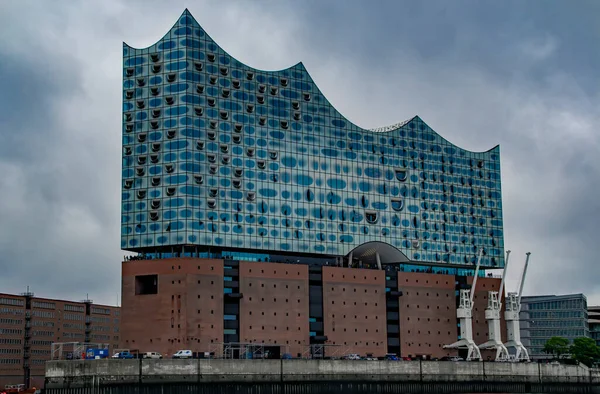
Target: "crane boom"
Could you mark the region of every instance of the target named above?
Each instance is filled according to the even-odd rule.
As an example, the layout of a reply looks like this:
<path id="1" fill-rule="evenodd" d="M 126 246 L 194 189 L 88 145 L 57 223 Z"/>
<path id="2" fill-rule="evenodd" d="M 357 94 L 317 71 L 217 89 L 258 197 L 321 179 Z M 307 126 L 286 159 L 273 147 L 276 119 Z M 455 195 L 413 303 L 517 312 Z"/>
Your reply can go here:
<path id="1" fill-rule="evenodd" d="M 481 258 L 483 253 L 483 248 L 480 248 L 477 261 L 477 264 L 473 281 L 470 293 L 470 298 L 471 308 L 472 308 L 474 296 L 475 289 L 477 281 L 478 276 L 478 272 L 480 267 Z"/>
<path id="2" fill-rule="evenodd" d="M 524 267 L 518 294 L 518 304 L 520 307 L 521 303 L 521 298 L 523 290 L 525 279 L 527 272 L 530 256 L 531 252 L 527 252 L 526 255 L 526 261 Z"/>
<path id="3" fill-rule="evenodd" d="M 502 304 L 502 300 L 504 293 L 503 294 L 505 279 L 506 275 L 509 261 L 509 258 L 511 251 L 509 250 L 506 251 L 505 266 L 503 272 L 502 278 L 498 294 L 498 300 L 500 303 L 501 306 Z"/>

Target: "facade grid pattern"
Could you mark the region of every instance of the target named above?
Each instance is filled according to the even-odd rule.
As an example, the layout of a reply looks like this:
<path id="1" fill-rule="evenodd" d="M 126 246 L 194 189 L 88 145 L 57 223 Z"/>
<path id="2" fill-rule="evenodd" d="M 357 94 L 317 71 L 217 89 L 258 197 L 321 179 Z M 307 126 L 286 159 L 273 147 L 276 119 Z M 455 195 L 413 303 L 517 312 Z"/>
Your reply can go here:
<path id="1" fill-rule="evenodd" d="M 588 322 L 587 301 L 583 294 L 572 294 L 574 295 L 548 296 L 540 296 L 522 297 L 521 319 L 521 336 L 523 343 L 529 350 L 531 358 L 544 358 L 549 357 L 542 350 L 547 340 L 554 336 L 566 337 L 570 342 L 579 337 L 590 337 L 590 331 Z"/>
<path id="2" fill-rule="evenodd" d="M 84 324 L 88 304 L 34 297 L 31 292 L 23 295 L 0 294 L 0 299 L 3 305 L 9 305 L 9 307 L 0 307 L 0 387 L 10 384 L 23 383 L 38 387 L 43 386 L 44 364 L 51 356 L 51 344 L 58 342 L 85 342 L 85 337 L 84 333 L 88 331 L 93 335 L 100 326 L 102 331 L 108 330 L 110 332 L 121 325 L 117 307 L 94 306 L 104 310 L 109 310 L 111 314 L 106 317 L 101 315 L 101 319 L 107 319 L 107 323 L 100 325 L 92 321 L 88 325 Z M 108 337 L 103 343 L 109 343 L 113 349 L 119 347 L 120 336 Z M 82 313 L 68 312 L 68 311 L 79 311 Z"/>
<path id="3" fill-rule="evenodd" d="M 202 249 L 296 253 L 327 256 L 346 256 L 356 247 L 369 242 L 385 242 L 403 253 L 407 260 L 436 265 L 472 265 L 480 247 L 484 247 L 483 267 L 502 267 L 504 263 L 499 147 L 478 154 L 459 148 L 442 138 L 417 116 L 387 129 L 365 130 L 348 121 L 326 99 L 301 63 L 282 71 L 260 71 L 239 62 L 218 46 L 186 10 L 169 32 L 157 43 L 142 50 L 123 45 L 122 249 L 141 252 L 166 252 L 184 246 Z"/>

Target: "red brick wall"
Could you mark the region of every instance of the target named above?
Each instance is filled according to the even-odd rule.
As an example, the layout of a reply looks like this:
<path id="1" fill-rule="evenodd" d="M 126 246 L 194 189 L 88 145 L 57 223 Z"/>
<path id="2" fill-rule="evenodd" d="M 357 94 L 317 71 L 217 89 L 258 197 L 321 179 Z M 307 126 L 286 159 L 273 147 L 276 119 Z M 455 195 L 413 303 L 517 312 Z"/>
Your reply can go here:
<path id="1" fill-rule="evenodd" d="M 7 331 L 0 333 L 0 339 L 13 340 L 21 341 L 19 344 L 5 344 L 0 342 L 0 348 L 5 349 L 14 349 L 20 353 L 16 354 L 1 354 L 0 359 L 6 360 L 11 359 L 18 359 L 20 364 L 0 364 L 0 390 L 7 384 L 18 384 L 23 383 L 23 368 L 22 363 L 23 355 L 22 351 L 23 347 L 24 336 L 25 314 L 24 297 L 8 295 L 9 294 L 0 294 L 0 298 L 18 300 L 23 301 L 23 306 L 0 304 L 0 319 L 19 320 L 18 324 L 14 324 L 4 323 L 0 320 L 0 329 L 16 330 L 20 330 L 20 333 L 10 333 Z"/>
<path id="2" fill-rule="evenodd" d="M 0 293 L 0 298 L 4 299 L 8 298 L 23 301 L 23 306 L 8 305 L 0 303 L 0 323 L 0 329 L 13 329 L 20 330 L 21 334 L 11 334 L 4 332 L 0 335 L 0 339 L 16 339 L 21 341 L 17 344 L 0 343 L 0 349 L 18 349 L 18 354 L 0 354 L 0 359 L 19 359 L 19 364 L 0 364 L 0 388 L 7 384 L 18 384 L 23 383 L 23 364 L 22 366 L 25 325 L 25 313 L 29 312 L 31 317 L 30 359 L 31 385 L 38 388 L 43 387 L 45 368 L 45 362 L 52 357 L 51 344 L 61 342 L 84 342 L 85 338 L 86 303 L 36 297 L 31 297 L 31 309 L 26 311 L 24 306 L 26 297 Z M 91 322 L 91 343 L 108 343 L 112 351 L 119 345 L 120 307 L 91 304 L 92 308 L 108 309 L 109 314 L 93 313 L 90 318 L 103 320 Z M 81 308 L 81 313 L 65 309 L 65 305 L 72 305 Z M 20 324 L 9 324 L 5 319 L 19 320 Z M 10 310 L 19 310 L 20 314 L 12 314 Z M 99 334 L 109 338 L 98 339 Z"/>
<path id="3" fill-rule="evenodd" d="M 336 267 L 323 267 L 323 298 L 324 332 L 328 339 L 327 344 L 342 345 L 342 353 L 357 353 L 363 356 L 371 352 L 374 356 L 384 356 L 387 351 L 386 318 L 385 285 L 385 271 L 365 270 Z"/>
<path id="4" fill-rule="evenodd" d="M 223 343 L 223 260 L 186 258 L 122 262 L 122 300 L 121 347 L 143 351 L 157 351 L 165 355 L 171 355 L 182 348 L 197 351 L 215 351 L 218 343 Z M 135 295 L 135 275 L 158 274 L 158 295 Z"/>
<path id="5" fill-rule="evenodd" d="M 239 266 L 240 288 L 243 297 L 240 301 L 240 342 L 247 342 L 286 345 L 288 348 L 282 348 L 282 352 L 287 351 L 295 357 L 305 352 L 309 343 L 309 304 L 308 265 L 300 265 L 269 263 L 241 262 Z"/>
<path id="6" fill-rule="evenodd" d="M 455 293 L 455 277 L 451 275 L 445 275 L 422 273 L 398 272 L 398 285 L 403 294 L 399 299 L 400 338 L 401 356 L 421 356 L 440 357 L 457 354 L 456 350 L 443 349 L 444 345 L 451 344 L 457 340 L 456 302 Z"/>

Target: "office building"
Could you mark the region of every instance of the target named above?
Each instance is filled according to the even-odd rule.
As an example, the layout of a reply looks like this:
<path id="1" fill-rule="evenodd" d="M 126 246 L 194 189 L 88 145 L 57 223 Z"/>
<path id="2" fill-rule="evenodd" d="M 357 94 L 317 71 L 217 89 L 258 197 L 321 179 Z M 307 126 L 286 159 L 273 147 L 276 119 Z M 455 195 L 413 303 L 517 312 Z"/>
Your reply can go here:
<path id="1" fill-rule="evenodd" d="M 588 306 L 588 326 L 591 338 L 595 340 L 597 345 L 600 346 L 600 306 Z"/>
<path id="2" fill-rule="evenodd" d="M 111 350 L 118 348 L 120 337 L 120 308 L 95 304 L 90 300 L 76 302 L 35 297 L 33 293 L 25 293 L 18 295 L 0 293 L 0 389 L 9 384 L 24 384 L 38 388 L 43 387 L 45 368 L 45 362 L 52 358 L 52 344 L 63 342 L 99 343 L 108 344 Z"/>
<path id="3" fill-rule="evenodd" d="M 547 340 L 555 336 L 567 338 L 570 342 L 579 337 L 590 337 L 590 331 L 588 327 L 588 320 L 587 301 L 584 294 L 571 294 L 569 295 L 551 295 L 522 297 L 521 304 L 520 325 L 522 342 L 529 350 L 531 359 L 543 359 L 549 357 L 542 350 Z"/>
<path id="4" fill-rule="evenodd" d="M 480 263 L 484 269 L 503 268 L 504 258 L 499 146 L 485 152 L 471 152 L 451 144 L 417 116 L 390 126 L 367 130 L 353 124 L 335 109 L 321 92 L 301 62 L 281 71 L 265 71 L 246 66 L 219 47 L 186 10 L 169 32 L 155 44 L 143 49 L 123 45 L 123 120 L 122 249 L 141 254 L 123 263 L 123 346 L 153 347 L 168 352 L 184 347 L 203 351 L 226 344 L 276 342 L 296 357 L 312 345 L 346 346 L 359 353 L 384 354 L 388 352 L 437 356 L 449 353 L 440 346 L 457 340 L 456 290 L 468 286 L 480 248 L 485 249 Z M 483 314 L 485 292 L 499 285 L 497 278 L 483 278 L 477 313 Z M 482 314 L 476 332 L 485 343 L 487 332 Z"/>

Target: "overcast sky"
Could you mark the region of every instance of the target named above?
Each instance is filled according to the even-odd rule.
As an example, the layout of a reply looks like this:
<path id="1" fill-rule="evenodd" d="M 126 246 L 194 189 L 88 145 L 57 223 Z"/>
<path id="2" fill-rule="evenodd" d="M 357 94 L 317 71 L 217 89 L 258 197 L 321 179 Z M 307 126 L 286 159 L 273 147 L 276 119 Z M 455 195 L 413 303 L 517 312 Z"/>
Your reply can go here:
<path id="1" fill-rule="evenodd" d="M 91 1 L 45 1 L 5 0 L 0 2 L 0 292 L 23 292 L 28 284 L 37 296 L 80 300 L 88 296 L 96 302 L 115 304 L 120 290 L 120 223 L 122 41 L 139 48 L 151 45 L 165 34 L 186 7 L 214 40 L 233 56 L 250 66 L 269 70 L 285 68 L 302 61 L 327 98 L 352 121 L 365 128 L 387 125 L 418 115 L 443 137 L 468 150 L 484 151 L 500 143 L 501 153 L 506 246 L 513 251 L 507 290 L 514 290 L 527 250 L 532 252 L 525 294 L 585 293 L 589 303 L 600 303 L 600 238 L 597 230 L 600 223 L 600 77 L 600 1 L 356 1 L 151 1 L 113 0 Z"/>

